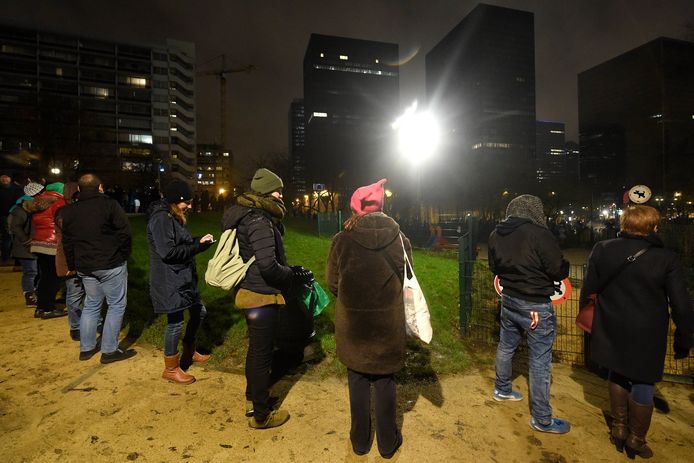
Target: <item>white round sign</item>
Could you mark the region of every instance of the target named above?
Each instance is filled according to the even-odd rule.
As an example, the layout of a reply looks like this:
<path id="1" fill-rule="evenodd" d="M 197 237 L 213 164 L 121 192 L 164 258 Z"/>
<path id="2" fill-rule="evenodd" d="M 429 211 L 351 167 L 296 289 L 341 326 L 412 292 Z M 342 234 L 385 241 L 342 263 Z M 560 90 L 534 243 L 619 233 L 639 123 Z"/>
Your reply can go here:
<path id="1" fill-rule="evenodd" d="M 652 193 L 650 188 L 644 185 L 636 185 L 629 190 L 628 195 L 630 201 L 636 204 L 643 204 L 649 201 L 651 197 Z"/>

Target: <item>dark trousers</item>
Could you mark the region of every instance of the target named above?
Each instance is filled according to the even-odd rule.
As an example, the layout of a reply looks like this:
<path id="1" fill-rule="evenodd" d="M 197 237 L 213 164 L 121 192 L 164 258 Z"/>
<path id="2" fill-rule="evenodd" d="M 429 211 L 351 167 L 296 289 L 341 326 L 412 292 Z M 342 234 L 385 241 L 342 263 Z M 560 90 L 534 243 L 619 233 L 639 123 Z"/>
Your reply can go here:
<path id="1" fill-rule="evenodd" d="M 60 287 L 60 280 L 57 275 L 55 264 L 55 256 L 51 255 L 36 253 L 39 272 L 39 278 L 37 288 L 37 310 L 42 311 L 51 311 L 55 309 L 55 299 Z"/>
<path id="2" fill-rule="evenodd" d="M 396 422 L 396 387 L 394 375 L 374 375 L 364 374 L 348 369 L 348 379 L 350 403 L 351 421 L 350 437 L 354 451 L 361 454 L 367 453 L 370 449 L 371 429 L 371 416 L 370 412 L 371 390 L 372 384 L 374 389 L 376 428 L 376 436 L 379 453 L 383 455 L 389 455 L 399 446 L 401 437 Z"/>
<path id="3" fill-rule="evenodd" d="M 273 354 L 274 340 L 277 328 L 278 310 L 280 306 L 275 305 L 261 307 L 244 310 L 249 336 L 249 345 L 246 360 L 245 372 L 247 384 L 246 393 L 246 399 L 253 401 L 254 411 L 254 416 L 257 421 L 265 421 L 271 410 L 269 399 L 269 389 L 271 385 L 271 372 L 273 360 Z"/>
<path id="4" fill-rule="evenodd" d="M 167 326 L 165 330 L 164 341 L 164 354 L 167 356 L 175 355 L 178 351 L 178 345 L 184 322 L 184 309 L 179 311 L 167 314 Z M 206 308 L 201 304 L 195 304 L 188 309 L 190 316 L 183 339 L 183 343 L 194 343 L 198 329 L 205 317 L 206 313 Z"/>

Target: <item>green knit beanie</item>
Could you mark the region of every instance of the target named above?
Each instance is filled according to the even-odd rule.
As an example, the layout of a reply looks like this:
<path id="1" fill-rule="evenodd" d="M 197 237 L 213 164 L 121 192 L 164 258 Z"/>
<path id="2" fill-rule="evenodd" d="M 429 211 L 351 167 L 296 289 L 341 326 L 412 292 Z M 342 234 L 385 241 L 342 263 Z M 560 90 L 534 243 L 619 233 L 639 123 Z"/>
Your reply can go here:
<path id="1" fill-rule="evenodd" d="M 49 191 L 56 192 L 62 195 L 63 193 L 64 187 L 64 183 L 60 182 L 56 182 L 54 183 L 48 184 L 46 187 L 46 191 Z"/>
<path id="2" fill-rule="evenodd" d="M 280 177 L 266 168 L 260 168 L 255 172 L 250 186 L 252 191 L 264 195 L 283 188 L 283 183 Z"/>

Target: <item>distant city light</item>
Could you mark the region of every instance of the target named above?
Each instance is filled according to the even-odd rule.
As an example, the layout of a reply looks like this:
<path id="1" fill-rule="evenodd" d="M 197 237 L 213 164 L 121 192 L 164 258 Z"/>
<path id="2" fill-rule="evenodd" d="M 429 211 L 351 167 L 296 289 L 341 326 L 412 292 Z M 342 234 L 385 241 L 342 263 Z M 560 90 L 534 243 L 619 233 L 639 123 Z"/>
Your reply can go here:
<path id="1" fill-rule="evenodd" d="M 54 175 L 59 175 L 61 172 L 60 168 L 54 167 L 50 169 L 50 173 Z"/>
<path id="2" fill-rule="evenodd" d="M 349 59 L 348 55 L 340 55 L 339 58 L 341 60 L 349 60 Z"/>
<path id="3" fill-rule="evenodd" d="M 325 112 L 314 112 L 313 115 L 313 117 L 327 118 L 328 114 Z"/>
<path id="4" fill-rule="evenodd" d="M 218 193 L 219 191 L 219 195 L 222 195 L 227 191 L 223 188 L 219 188 Z"/>

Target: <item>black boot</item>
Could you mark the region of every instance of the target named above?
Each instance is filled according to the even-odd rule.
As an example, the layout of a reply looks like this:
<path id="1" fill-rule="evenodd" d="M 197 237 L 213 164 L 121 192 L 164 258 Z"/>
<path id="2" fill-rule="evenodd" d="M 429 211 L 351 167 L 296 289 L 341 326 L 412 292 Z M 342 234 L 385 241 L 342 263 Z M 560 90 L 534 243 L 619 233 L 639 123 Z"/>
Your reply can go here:
<path id="1" fill-rule="evenodd" d="M 640 404 L 634 401 L 630 397 L 628 401 L 628 427 L 630 432 L 625 444 L 625 450 L 629 458 L 633 460 L 636 454 L 645 459 L 651 458 L 654 454 L 646 442 L 646 436 L 650 426 L 654 406 Z"/>
<path id="2" fill-rule="evenodd" d="M 618 452 L 622 452 L 627 438 L 629 434 L 628 423 L 628 408 L 629 392 L 619 385 L 613 382 L 609 381 L 608 386 L 610 400 L 612 420 L 611 433 L 611 439 L 615 446 Z"/>

